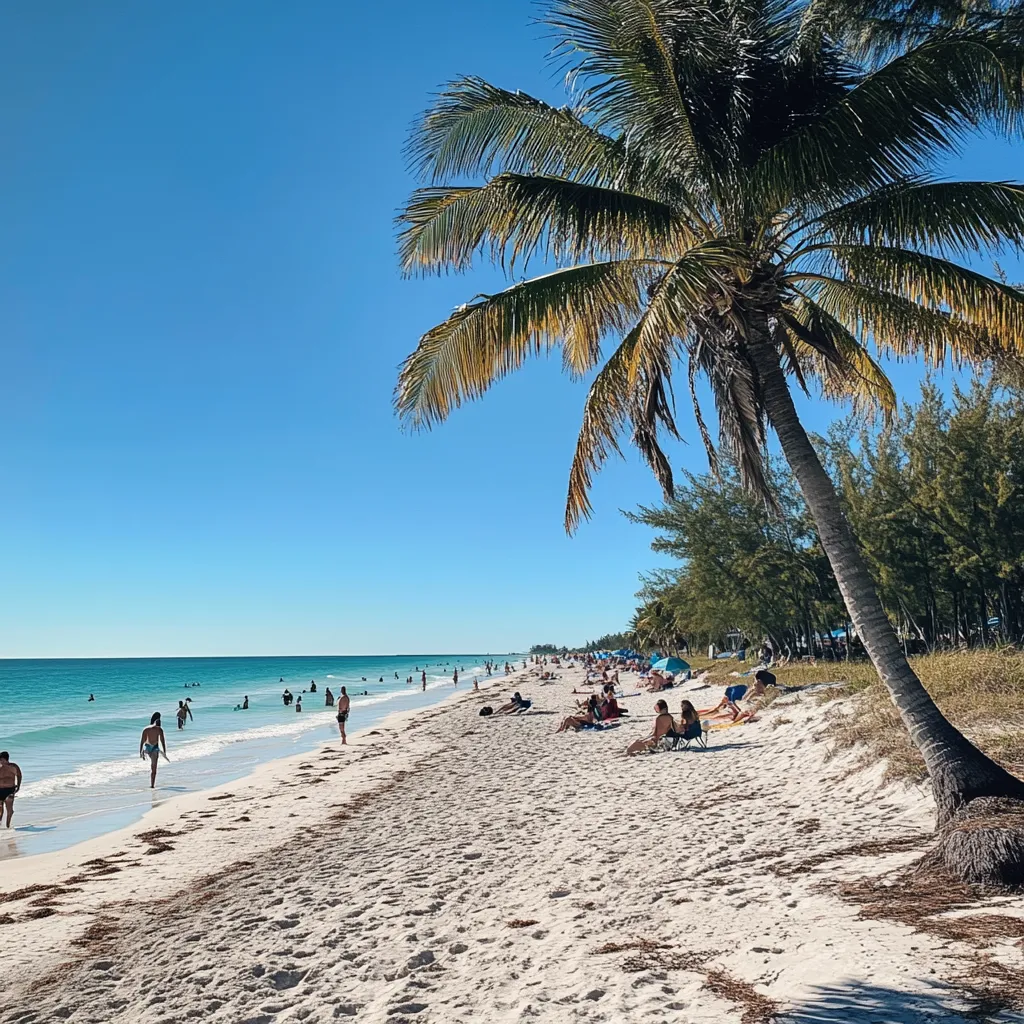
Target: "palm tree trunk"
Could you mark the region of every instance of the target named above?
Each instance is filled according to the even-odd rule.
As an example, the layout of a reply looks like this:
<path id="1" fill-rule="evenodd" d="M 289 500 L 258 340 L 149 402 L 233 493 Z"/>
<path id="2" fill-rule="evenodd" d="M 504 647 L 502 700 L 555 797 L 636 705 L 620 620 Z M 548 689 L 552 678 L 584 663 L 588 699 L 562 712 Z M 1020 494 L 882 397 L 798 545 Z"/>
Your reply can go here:
<path id="1" fill-rule="evenodd" d="M 833 484 L 801 424 L 775 348 L 771 341 L 751 339 L 748 349 L 757 370 L 764 407 L 811 512 L 851 618 L 873 664 L 893 700 L 912 739 L 922 755 L 931 779 L 940 826 L 949 821 L 960 807 L 978 797 L 997 796 L 1024 799 L 1024 784 L 979 751 L 942 715 L 909 664 L 880 601 L 867 565 L 849 526 Z"/>

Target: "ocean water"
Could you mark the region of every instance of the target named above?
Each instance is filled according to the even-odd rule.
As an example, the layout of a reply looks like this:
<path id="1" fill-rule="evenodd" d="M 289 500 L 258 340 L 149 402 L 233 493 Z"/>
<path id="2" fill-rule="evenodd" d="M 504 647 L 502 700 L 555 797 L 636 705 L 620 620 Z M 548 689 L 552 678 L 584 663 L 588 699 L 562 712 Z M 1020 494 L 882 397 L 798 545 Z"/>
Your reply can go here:
<path id="1" fill-rule="evenodd" d="M 51 851 L 129 824 L 174 794 L 205 789 L 244 775 L 268 760 L 306 751 L 338 736 L 335 710 L 324 705 L 328 685 L 336 697 L 344 684 L 351 698 L 348 732 L 374 725 L 391 712 L 433 705 L 453 692 L 452 672 L 458 666 L 460 690 L 485 677 L 485 660 L 501 663 L 513 656 L 453 654 L 412 656 L 31 660 L 0 660 L 0 750 L 7 750 L 25 773 L 11 831 L 0 828 L 0 859 Z M 139 736 L 155 711 L 161 712 L 170 760 L 161 759 L 155 792 L 149 789 L 149 762 L 138 758 Z M 194 718 L 178 731 L 175 708 L 188 697 Z M 281 694 L 286 687 L 303 702 L 302 714 L 282 704 Z M 421 691 L 420 671 L 427 672 L 427 691 Z M 234 710 L 248 694 L 249 710 Z M 315 679 L 317 693 L 304 693 Z"/>

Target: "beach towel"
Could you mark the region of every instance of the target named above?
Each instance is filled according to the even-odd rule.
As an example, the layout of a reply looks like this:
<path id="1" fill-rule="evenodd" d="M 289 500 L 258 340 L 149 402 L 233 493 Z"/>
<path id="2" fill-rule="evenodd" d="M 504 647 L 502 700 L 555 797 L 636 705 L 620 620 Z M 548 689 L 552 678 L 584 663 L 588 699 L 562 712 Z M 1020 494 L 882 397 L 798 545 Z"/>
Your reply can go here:
<path id="1" fill-rule="evenodd" d="M 756 722 L 760 720 L 753 718 L 744 718 L 736 721 L 714 723 L 707 721 L 704 723 L 708 730 L 720 730 L 745 725 L 749 722 Z"/>

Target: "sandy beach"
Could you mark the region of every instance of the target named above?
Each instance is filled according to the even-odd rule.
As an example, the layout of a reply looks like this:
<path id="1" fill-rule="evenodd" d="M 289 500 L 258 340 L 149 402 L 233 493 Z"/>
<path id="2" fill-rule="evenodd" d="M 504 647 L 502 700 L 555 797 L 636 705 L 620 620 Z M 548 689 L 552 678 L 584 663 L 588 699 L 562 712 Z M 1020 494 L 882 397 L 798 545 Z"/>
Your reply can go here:
<path id="1" fill-rule="evenodd" d="M 968 1006 L 951 981 L 963 973 L 965 950 L 958 942 L 884 920 L 868 920 L 829 890 L 836 882 L 895 869 L 925 850 L 932 825 L 931 797 L 922 787 L 881 787 L 882 766 L 858 767 L 855 754 L 832 758 L 819 738 L 823 709 L 809 694 L 781 697 L 752 724 L 713 732 L 709 750 L 623 757 L 626 744 L 650 731 L 654 696 L 627 697 L 630 719 L 604 732 L 554 735 L 559 718 L 573 709 L 580 670 L 564 670 L 553 684 L 523 673 L 480 694 L 459 691 L 437 708 L 399 715 L 309 755 L 278 761 L 230 785 L 171 801 L 134 827 L 55 854 L 4 863 L 0 913 L 5 968 L 0 1021 L 246 1022 L 671 1021 L 897 1021 L 948 1019 Z M 513 718 L 479 718 L 478 710 L 515 688 L 534 701 L 532 712 Z M 685 685 L 666 694 L 674 712 L 682 695 L 705 707 L 722 695 L 716 686 L 688 693 Z M 1021 950 L 1008 940 L 992 954 L 1018 966 Z M 1024 898 L 1000 900 L 999 913 L 1024 916 Z"/>

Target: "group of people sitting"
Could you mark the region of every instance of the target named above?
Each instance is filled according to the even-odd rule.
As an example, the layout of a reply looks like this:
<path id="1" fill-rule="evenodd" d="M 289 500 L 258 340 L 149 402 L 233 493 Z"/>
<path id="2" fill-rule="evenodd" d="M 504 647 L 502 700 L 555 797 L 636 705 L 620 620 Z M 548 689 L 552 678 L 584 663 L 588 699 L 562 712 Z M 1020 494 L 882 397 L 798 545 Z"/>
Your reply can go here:
<path id="1" fill-rule="evenodd" d="M 656 749 L 666 739 L 678 741 L 698 739 L 702 734 L 700 714 L 690 701 L 685 699 L 681 701 L 679 718 L 675 719 L 670 713 L 667 702 L 660 698 L 655 705 L 656 717 L 651 734 L 630 744 L 625 751 L 628 756 Z"/>
<path id="2" fill-rule="evenodd" d="M 603 686 L 600 694 L 591 693 L 583 705 L 577 704 L 581 709 L 580 713 L 566 717 L 560 724 L 555 732 L 576 731 L 583 729 L 599 729 L 627 714 L 628 710 L 619 706 L 615 694 L 615 684 L 607 681 Z"/>

